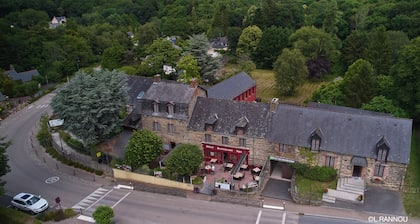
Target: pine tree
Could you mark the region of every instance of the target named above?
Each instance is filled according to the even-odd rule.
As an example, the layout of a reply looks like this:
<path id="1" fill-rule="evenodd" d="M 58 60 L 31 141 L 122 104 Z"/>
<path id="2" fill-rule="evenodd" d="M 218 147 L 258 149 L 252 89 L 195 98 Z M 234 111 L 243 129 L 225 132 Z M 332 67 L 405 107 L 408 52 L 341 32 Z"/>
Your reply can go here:
<path id="1" fill-rule="evenodd" d="M 198 63 L 198 65 L 201 69 L 200 74 L 203 80 L 207 80 L 212 81 L 216 78 L 213 76 L 217 73 L 221 66 L 219 59 L 220 58 L 214 57 L 207 53 L 210 48 L 210 44 L 209 46 L 208 40 L 204 33 L 196 35 L 190 36 L 186 43 L 188 43 L 185 50 L 185 54 L 190 54 L 194 56 Z"/>
<path id="2" fill-rule="evenodd" d="M 93 145 L 118 132 L 120 129 L 122 122 L 121 114 L 128 100 L 128 90 L 126 78 L 122 73 L 115 71 L 102 70 L 89 74 L 84 72 L 80 72 L 68 83 L 61 87 L 56 95 L 52 98 L 51 106 L 54 112 L 59 118 L 64 120 L 64 128 L 69 131 L 83 141 L 85 145 Z"/>

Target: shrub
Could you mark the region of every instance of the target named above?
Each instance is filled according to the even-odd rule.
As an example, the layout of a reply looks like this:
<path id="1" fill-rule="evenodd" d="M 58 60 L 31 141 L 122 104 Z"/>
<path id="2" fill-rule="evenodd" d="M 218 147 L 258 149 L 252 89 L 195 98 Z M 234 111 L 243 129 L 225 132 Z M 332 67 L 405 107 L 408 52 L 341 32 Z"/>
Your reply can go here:
<path id="1" fill-rule="evenodd" d="M 107 206 L 99 206 L 92 215 L 97 224 L 111 224 L 112 222 L 112 218 L 114 217 L 114 213 L 111 207 Z"/>
<path id="2" fill-rule="evenodd" d="M 322 167 L 318 166 L 310 167 L 308 165 L 304 164 L 295 163 L 290 165 L 290 166 L 296 170 L 296 172 L 309 179 L 324 182 L 328 182 L 336 179 L 337 175 L 337 173 L 335 169 L 331 167 Z"/>
<path id="3" fill-rule="evenodd" d="M 199 177 L 197 177 L 192 180 L 192 184 L 197 185 L 199 185 L 203 183 L 203 178 Z"/>

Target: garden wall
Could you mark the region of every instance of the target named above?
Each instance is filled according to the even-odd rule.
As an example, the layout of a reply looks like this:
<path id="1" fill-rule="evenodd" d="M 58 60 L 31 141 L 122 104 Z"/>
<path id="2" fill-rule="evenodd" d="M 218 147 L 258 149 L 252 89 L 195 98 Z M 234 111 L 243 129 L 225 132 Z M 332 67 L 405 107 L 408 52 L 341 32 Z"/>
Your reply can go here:
<path id="1" fill-rule="evenodd" d="M 118 169 L 113 169 L 114 177 L 114 178 L 121 179 L 129 180 L 139 182 L 161 186 L 172 188 L 180 189 L 184 190 L 193 191 L 194 186 L 191 184 L 183 183 L 166 179 L 158 177 L 130 172 Z"/>

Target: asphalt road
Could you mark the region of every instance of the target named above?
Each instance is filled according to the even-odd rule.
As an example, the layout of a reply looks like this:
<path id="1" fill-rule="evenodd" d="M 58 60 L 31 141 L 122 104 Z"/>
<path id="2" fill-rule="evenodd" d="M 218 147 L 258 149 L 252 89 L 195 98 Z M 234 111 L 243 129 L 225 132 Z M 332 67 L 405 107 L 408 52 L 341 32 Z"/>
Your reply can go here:
<path id="1" fill-rule="evenodd" d="M 320 224 L 318 223 L 327 224 L 364 224 L 368 223 L 368 219 L 366 222 L 352 220 L 346 219 L 342 219 L 330 217 L 321 217 L 308 215 L 304 215 L 299 218 L 299 224 Z"/>
<path id="2" fill-rule="evenodd" d="M 99 186 L 97 184 L 81 180 L 72 176 L 63 174 L 56 170 L 47 167 L 43 163 L 37 156 L 31 145 L 30 135 L 36 132 L 35 126 L 38 125 L 41 115 L 47 113 L 52 114 L 48 106 L 52 96 L 52 93 L 43 97 L 39 100 L 31 104 L 2 121 L 0 128 L 0 135 L 11 141 L 12 143 L 7 150 L 7 154 L 9 159 L 8 163 L 12 171 L 0 178 L 8 183 L 5 184 L 6 196 L 10 197 L 20 192 L 28 192 L 40 195 L 48 200 L 51 206 L 55 206 L 54 199 L 59 196 L 62 200 L 62 205 L 66 207 L 71 207 L 85 196 L 87 192 L 91 192 Z"/>

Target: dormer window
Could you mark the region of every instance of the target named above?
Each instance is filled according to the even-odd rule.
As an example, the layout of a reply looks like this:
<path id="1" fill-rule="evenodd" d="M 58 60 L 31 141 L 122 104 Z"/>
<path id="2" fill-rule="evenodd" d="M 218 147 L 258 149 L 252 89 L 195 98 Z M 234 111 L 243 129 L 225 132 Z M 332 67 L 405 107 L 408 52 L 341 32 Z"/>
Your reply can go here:
<path id="1" fill-rule="evenodd" d="M 246 129 L 248 125 L 249 121 L 246 116 L 239 118 L 235 125 L 235 129 L 236 135 L 244 135 Z"/>
<path id="2" fill-rule="evenodd" d="M 213 131 L 213 125 L 211 124 L 205 124 L 205 131 Z"/>
<path id="3" fill-rule="evenodd" d="M 160 101 L 156 100 L 152 102 L 153 106 L 153 113 L 159 113 L 159 102 Z"/>
<path id="4" fill-rule="evenodd" d="M 385 137 L 382 137 L 378 142 L 376 145 L 377 155 L 377 161 L 386 162 L 387 160 L 388 154 L 390 149 L 389 144 Z"/>
<path id="5" fill-rule="evenodd" d="M 213 131 L 215 127 L 215 125 L 218 119 L 218 115 L 216 114 L 215 114 L 211 116 L 205 121 L 204 127 L 205 131 Z"/>
<path id="6" fill-rule="evenodd" d="M 320 150 L 321 142 L 323 134 L 321 130 L 318 128 L 312 132 L 310 139 L 311 147 L 311 151 L 316 152 Z"/>
<path id="7" fill-rule="evenodd" d="M 173 116 L 174 112 L 174 108 L 175 104 L 173 102 L 169 102 L 167 105 L 167 112 L 169 116 Z"/>

